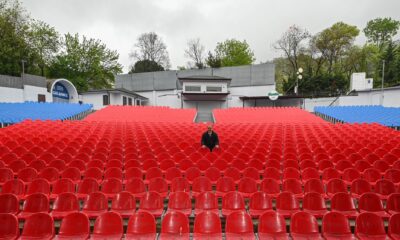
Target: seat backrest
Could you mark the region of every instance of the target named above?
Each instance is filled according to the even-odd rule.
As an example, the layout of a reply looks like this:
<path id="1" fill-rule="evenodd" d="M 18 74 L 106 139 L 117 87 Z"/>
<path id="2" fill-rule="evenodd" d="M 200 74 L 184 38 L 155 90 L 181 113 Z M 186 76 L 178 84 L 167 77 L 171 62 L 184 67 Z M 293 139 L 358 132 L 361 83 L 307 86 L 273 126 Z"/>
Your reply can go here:
<path id="1" fill-rule="evenodd" d="M 350 194 L 344 192 L 341 192 L 334 194 L 331 199 L 331 209 L 333 210 L 344 211 L 355 210 L 355 207 L 354 202 L 350 195 Z"/>
<path id="2" fill-rule="evenodd" d="M 78 181 L 81 180 L 81 174 L 79 169 L 75 167 L 67 167 L 61 174 L 61 178 L 68 178 L 74 181 Z"/>
<path id="3" fill-rule="evenodd" d="M 56 168 L 52 167 L 46 167 L 39 173 L 38 177 L 43 178 L 44 178 L 50 182 L 53 182 L 59 179 L 59 172 Z"/>
<path id="4" fill-rule="evenodd" d="M 25 186 L 22 180 L 17 179 L 13 179 L 4 183 L 3 187 L 2 188 L 2 193 L 10 193 L 20 196 L 24 195 L 25 191 Z"/>
<path id="5" fill-rule="evenodd" d="M 219 216 L 216 213 L 208 211 L 206 211 L 198 214 L 195 219 L 194 226 L 194 233 L 207 234 L 217 234 L 222 232 L 221 223 Z"/>
<path id="6" fill-rule="evenodd" d="M 257 181 L 252 178 L 247 177 L 243 177 L 239 182 L 238 186 L 238 190 L 239 192 L 248 193 L 252 193 L 257 191 L 258 190 Z"/>
<path id="7" fill-rule="evenodd" d="M 194 178 L 192 185 L 192 191 L 195 192 L 204 192 L 211 191 L 212 189 L 212 184 L 210 180 L 206 177 L 199 177 L 195 179 Z"/>
<path id="8" fill-rule="evenodd" d="M 99 185 L 97 181 L 93 178 L 85 178 L 78 184 L 77 193 L 86 194 L 91 194 L 89 193 L 95 192 L 99 190 Z"/>
<path id="9" fill-rule="evenodd" d="M 0 213 L 8 213 L 17 214 L 19 211 L 19 201 L 16 195 L 15 195 L 11 193 L 4 193 L 0 194 Z"/>
<path id="10" fill-rule="evenodd" d="M 171 167 L 167 169 L 165 173 L 165 178 L 170 181 L 171 181 L 175 178 L 180 177 L 182 177 L 182 173 L 181 170 L 180 170 L 176 167 Z"/>
<path id="11" fill-rule="evenodd" d="M 132 215 L 129 219 L 129 220 L 126 233 L 129 238 L 131 235 L 133 240 L 135 236 L 146 235 L 150 234 L 155 235 L 156 233 L 156 224 L 154 216 L 147 212 L 143 211 L 141 212 L 137 212 Z"/>
<path id="12" fill-rule="evenodd" d="M 168 186 L 166 180 L 164 178 L 158 177 L 159 178 L 154 178 L 149 181 L 148 187 L 148 191 L 156 191 L 160 193 L 168 192 Z"/>
<path id="13" fill-rule="evenodd" d="M 226 219 L 226 230 L 224 230 L 228 233 L 238 233 L 236 234 L 245 233 L 251 233 L 254 231 L 253 228 L 253 223 L 250 215 L 247 213 L 243 211 L 235 211 L 228 215 Z"/>
<path id="14" fill-rule="evenodd" d="M 59 179 L 53 184 L 52 193 L 54 194 L 58 194 L 66 192 L 69 192 L 74 193 L 75 191 L 75 185 L 71 179 Z"/>
<path id="15" fill-rule="evenodd" d="M 34 179 L 31 183 L 30 182 L 27 188 L 25 196 L 26 195 L 27 195 L 35 193 L 43 193 L 47 195 L 50 193 L 50 186 L 49 182 L 45 179 L 41 178 L 36 178 L 38 179 Z"/>
<path id="16" fill-rule="evenodd" d="M 216 190 L 222 192 L 236 191 L 235 190 L 235 183 L 233 179 L 229 177 L 222 177 L 217 181 L 216 186 Z"/>
<path id="17" fill-rule="evenodd" d="M 260 216 L 259 220 L 258 231 L 261 233 L 286 233 L 286 223 L 284 217 L 278 213 L 274 211 L 267 211 Z"/>
<path id="18" fill-rule="evenodd" d="M 356 220 L 356 224 L 355 231 L 356 236 L 360 235 L 360 234 L 369 236 L 380 235 L 386 235 L 386 234 L 383 221 L 381 217 L 373 213 L 369 212 L 364 212 L 359 215 Z"/>
<path id="19" fill-rule="evenodd" d="M 103 172 L 100 168 L 96 167 L 91 167 L 87 169 L 86 168 L 85 175 L 84 173 L 86 179 L 87 178 L 92 178 L 97 180 L 101 180 L 103 177 Z"/>
<path id="20" fill-rule="evenodd" d="M 288 178 L 290 179 L 285 179 L 283 182 L 283 191 L 291 192 L 295 194 L 302 193 L 302 187 L 301 183 L 298 179 L 292 178 Z"/>
<path id="21" fill-rule="evenodd" d="M 42 193 L 35 193 L 27 196 L 23 206 L 23 212 L 48 212 L 49 210 L 49 201 L 48 196 Z"/>
<path id="22" fill-rule="evenodd" d="M 76 237 L 77 238 L 88 238 L 90 233 L 90 223 L 88 218 L 86 214 L 78 212 L 74 212 L 67 215 L 62 220 L 58 235 L 61 237 L 68 238 L 68 237 L 72 238 Z"/>
<path id="23" fill-rule="evenodd" d="M 120 179 L 114 178 L 110 178 L 105 180 L 104 180 L 101 185 L 101 191 L 104 193 L 108 194 L 119 193 L 123 188 L 122 182 Z"/>
<path id="24" fill-rule="evenodd" d="M 34 168 L 30 167 L 28 167 L 21 169 L 18 173 L 18 179 L 20 179 L 25 182 L 30 182 L 36 178 L 38 174 L 36 170 Z"/>
<path id="25" fill-rule="evenodd" d="M 123 177 L 123 173 L 121 168 L 116 167 L 112 167 L 107 169 L 106 170 L 104 173 L 104 179 L 114 178 L 121 179 L 122 181 Z"/>
<path id="26" fill-rule="evenodd" d="M 197 209 L 210 210 L 214 209 L 218 209 L 218 199 L 214 193 L 210 191 L 206 192 L 202 192 L 196 197 L 195 208 Z"/>
<path id="27" fill-rule="evenodd" d="M 310 179 L 306 181 L 304 185 L 304 191 L 305 193 L 312 192 L 317 192 L 321 194 L 325 194 L 325 189 L 323 185 L 323 184 L 320 179 Z"/>
<path id="28" fill-rule="evenodd" d="M 53 205 L 53 211 L 79 211 L 80 205 L 79 207 L 79 202 L 77 197 L 74 193 L 68 192 L 63 192 L 65 193 L 60 193 L 55 200 L 54 204 Z"/>
<path id="29" fill-rule="evenodd" d="M 280 192 L 280 184 L 277 180 L 270 178 L 266 178 L 261 181 L 260 191 L 262 191 L 271 194 L 275 194 Z"/>
<path id="30" fill-rule="evenodd" d="M 126 191 L 123 191 L 118 193 L 113 197 L 111 209 L 125 210 L 130 209 L 136 209 L 136 201 L 135 197 L 131 193 Z"/>
<path id="31" fill-rule="evenodd" d="M 144 195 L 140 200 L 140 204 L 139 209 L 162 209 L 163 207 L 163 200 L 159 193 L 153 191 L 149 191 L 148 193 L 147 191 Z"/>
<path id="32" fill-rule="evenodd" d="M 276 207 L 277 209 L 288 210 L 299 209 L 299 203 L 294 194 L 290 192 L 283 192 L 278 195 L 276 203 Z"/>
<path id="33" fill-rule="evenodd" d="M 374 190 L 376 191 L 374 192 L 385 196 L 391 195 L 389 194 L 396 192 L 396 188 L 393 182 L 386 179 L 381 179 L 376 182 Z"/>
<path id="34" fill-rule="evenodd" d="M 21 236 L 23 238 L 27 238 L 34 239 L 32 238 L 41 239 L 51 239 L 54 235 L 54 222 L 52 217 L 47 213 L 34 213 L 25 220 L 25 222 L 23 230 Z"/>
<path id="35" fill-rule="evenodd" d="M 310 192 L 306 194 L 305 195 L 303 201 L 303 209 L 313 210 L 317 210 L 326 209 L 325 201 L 323 197 L 320 193 L 314 192 Z"/>
<path id="36" fill-rule="evenodd" d="M 245 205 L 243 196 L 240 193 L 236 192 L 228 192 L 224 197 L 222 200 L 222 208 L 225 209 L 243 210 L 245 209 Z"/>
<path id="37" fill-rule="evenodd" d="M 180 191 L 176 192 L 172 192 L 169 197 L 168 206 L 168 208 L 175 209 L 191 209 L 191 199 L 189 195 L 189 193 Z"/>
<path id="38" fill-rule="evenodd" d="M 128 180 L 128 181 L 125 185 L 125 190 L 129 192 L 134 194 L 137 193 L 143 193 L 146 191 L 146 187 L 144 182 L 142 179 L 138 178 L 132 178 Z"/>
<path id="39" fill-rule="evenodd" d="M 380 197 L 375 193 L 369 192 L 361 195 L 358 203 L 358 207 L 360 210 L 371 211 L 384 211 L 382 201 L 381 203 Z"/>
<path id="40" fill-rule="evenodd" d="M 297 212 L 292 215 L 290 227 L 291 233 L 307 234 L 314 233 L 319 233 L 318 223 L 316 218 L 311 214 L 307 212 Z"/>
<path id="41" fill-rule="evenodd" d="M 336 235 L 343 234 L 351 234 L 351 232 L 349 222 L 346 216 L 341 213 L 337 212 L 330 212 L 326 214 L 325 214 L 322 221 L 322 234 L 338 234 Z"/>
<path id="42" fill-rule="evenodd" d="M 326 189 L 327 193 L 328 193 L 347 192 L 347 187 L 343 180 L 336 178 L 334 178 L 329 180 L 326 186 Z"/>
<path id="43" fill-rule="evenodd" d="M 390 217 L 389 222 L 388 230 L 388 234 L 392 239 L 396 239 L 396 237 L 400 236 L 400 213 L 395 213 L 397 214 L 394 214 Z"/>
<path id="44" fill-rule="evenodd" d="M 162 221 L 161 226 L 161 233 L 180 234 L 185 233 L 189 233 L 189 223 L 188 219 L 183 213 L 176 211 L 172 212 L 170 212 L 165 215 Z"/>
<path id="45" fill-rule="evenodd" d="M 19 235 L 19 225 L 18 220 L 16 216 L 10 213 L 0 213 L 0 238 L 7 239 L 17 239 Z M 0 204 L 1 206 L 1 202 Z"/>
<path id="46" fill-rule="evenodd" d="M 261 210 L 265 210 L 272 209 L 272 200 L 270 196 L 267 193 L 263 192 L 256 192 L 251 196 L 250 201 L 249 208 L 252 209 Z"/>
<path id="47" fill-rule="evenodd" d="M 107 212 L 102 214 L 96 219 L 94 227 L 93 234 L 98 235 L 104 236 L 105 239 L 109 235 L 113 235 L 113 237 L 116 235 L 120 235 L 122 238 L 123 232 L 123 225 L 121 216 L 117 213 L 113 212 Z"/>
<path id="48" fill-rule="evenodd" d="M 12 170 L 11 170 L 8 168 L 0 168 L 0 183 L 5 183 L 5 182 L 14 178 L 14 174 L 13 174 Z"/>
<path id="49" fill-rule="evenodd" d="M 83 209 L 86 210 L 90 210 L 94 211 L 107 209 L 108 207 L 108 203 L 107 198 L 105 194 L 101 192 L 91 192 L 86 198 L 84 202 Z"/>
<path id="50" fill-rule="evenodd" d="M 175 192 L 179 191 L 190 192 L 190 185 L 187 179 L 182 177 L 176 177 L 178 178 L 174 178 L 171 183 L 171 187 L 170 188 L 171 192 Z"/>
<path id="51" fill-rule="evenodd" d="M 391 211 L 400 212 L 400 193 L 393 193 L 391 194 L 390 194 L 387 200 L 386 205 L 386 209 L 387 211 Z"/>
<path id="52" fill-rule="evenodd" d="M 367 181 L 363 179 L 357 179 L 353 181 L 351 185 L 351 192 L 360 195 L 363 193 L 367 192 L 371 192 L 372 190 L 371 184 Z"/>

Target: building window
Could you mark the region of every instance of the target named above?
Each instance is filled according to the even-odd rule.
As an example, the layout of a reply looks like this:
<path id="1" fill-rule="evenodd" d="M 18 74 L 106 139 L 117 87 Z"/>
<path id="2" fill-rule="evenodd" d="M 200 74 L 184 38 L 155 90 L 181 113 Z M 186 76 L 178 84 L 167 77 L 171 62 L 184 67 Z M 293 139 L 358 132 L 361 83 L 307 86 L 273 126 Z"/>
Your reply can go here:
<path id="1" fill-rule="evenodd" d="M 136 106 L 140 106 L 141 104 L 141 103 L 140 99 L 136 99 Z"/>
<path id="2" fill-rule="evenodd" d="M 46 96 L 43 94 L 38 94 L 38 102 L 46 102 Z"/>
<path id="3" fill-rule="evenodd" d="M 222 92 L 222 87 L 218 86 L 207 86 L 206 89 L 207 92 Z"/>
<path id="4" fill-rule="evenodd" d="M 106 106 L 104 105 L 109 105 L 110 104 L 109 101 L 109 96 L 107 95 L 103 95 L 103 105 Z"/>
<path id="5" fill-rule="evenodd" d="M 128 105 L 132 106 L 132 98 L 128 98 Z"/>
<path id="6" fill-rule="evenodd" d="M 127 105 L 127 97 L 123 96 L 123 105 Z"/>
<path id="7" fill-rule="evenodd" d="M 200 92 L 201 90 L 201 86 L 185 86 L 185 91 L 190 92 Z"/>

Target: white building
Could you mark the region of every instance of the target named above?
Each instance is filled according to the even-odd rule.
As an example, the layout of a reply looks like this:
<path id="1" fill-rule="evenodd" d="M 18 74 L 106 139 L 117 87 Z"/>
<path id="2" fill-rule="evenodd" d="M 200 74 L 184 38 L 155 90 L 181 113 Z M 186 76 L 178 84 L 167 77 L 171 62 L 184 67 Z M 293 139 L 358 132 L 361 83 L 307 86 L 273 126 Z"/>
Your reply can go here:
<path id="1" fill-rule="evenodd" d="M 78 93 L 75 87 L 70 81 L 63 79 L 46 80 L 46 78 L 27 74 L 24 74 L 20 77 L 16 77 L 0 75 L 0 102 L 23 102 L 27 101 L 40 102 L 61 102 L 78 103 L 79 100 Z"/>
<path id="2" fill-rule="evenodd" d="M 125 89 L 110 89 L 94 90 L 90 90 L 81 94 L 81 99 L 83 103 L 93 104 L 93 110 L 98 110 L 103 108 L 109 105 L 121 105 L 140 106 L 144 104 L 148 99 L 133 92 Z"/>

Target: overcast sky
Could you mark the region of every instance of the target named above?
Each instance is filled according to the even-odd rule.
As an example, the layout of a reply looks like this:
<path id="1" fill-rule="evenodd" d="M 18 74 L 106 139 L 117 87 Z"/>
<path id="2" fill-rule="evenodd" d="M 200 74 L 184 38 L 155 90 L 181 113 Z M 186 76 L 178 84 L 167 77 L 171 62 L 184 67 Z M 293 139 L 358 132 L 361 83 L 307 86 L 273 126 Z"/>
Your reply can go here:
<path id="1" fill-rule="evenodd" d="M 129 54 L 137 38 L 141 33 L 153 31 L 160 35 L 166 44 L 170 57 L 172 70 L 179 66 L 185 66 L 188 60 L 184 56 L 184 50 L 188 39 L 199 37 L 205 46 L 207 51 L 214 49 L 217 42 L 221 42 L 229 38 L 247 41 L 255 54 L 256 63 L 268 61 L 282 54 L 274 50 L 271 46 L 289 26 L 295 24 L 307 29 L 313 34 L 319 32 L 337 22 L 342 21 L 357 26 L 361 31 L 365 26 L 368 20 L 378 17 L 390 17 L 400 20 L 400 0 L 22 0 L 23 5 L 33 18 L 44 21 L 53 26 L 62 34 L 69 32 L 82 34 L 88 37 L 100 39 L 111 49 L 119 51 L 120 57 L 119 61 L 124 67 L 124 72 L 128 72 L 128 68 L 132 63 Z M 365 38 L 362 33 L 356 42 L 360 44 L 365 43 Z"/>

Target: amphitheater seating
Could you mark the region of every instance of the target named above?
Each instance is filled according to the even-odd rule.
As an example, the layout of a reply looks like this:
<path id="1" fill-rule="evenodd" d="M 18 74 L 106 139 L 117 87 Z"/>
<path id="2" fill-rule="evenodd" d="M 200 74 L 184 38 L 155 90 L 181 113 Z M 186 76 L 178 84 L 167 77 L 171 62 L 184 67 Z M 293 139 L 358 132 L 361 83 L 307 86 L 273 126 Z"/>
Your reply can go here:
<path id="1" fill-rule="evenodd" d="M 44 103 L 26 102 L 24 103 L 0 103 L 0 124 L 12 124 L 27 120 L 64 120 L 69 119 L 75 116 L 91 110 L 93 105 L 87 104 L 79 104 L 57 103 Z"/>
<path id="2" fill-rule="evenodd" d="M 375 106 L 332 106 L 330 107 L 315 107 L 314 112 L 323 116 L 329 117 L 336 120 L 349 123 L 378 123 L 383 125 L 392 127 L 396 127 L 400 126 L 400 108 L 391 107 Z"/>
<path id="3" fill-rule="evenodd" d="M 400 132 L 377 124 L 332 124 L 323 122 L 217 123 L 214 128 L 220 134 L 221 150 L 208 153 L 199 148 L 200 135 L 205 126 L 188 122 L 128 122 L 87 120 L 89 121 L 28 121 L 0 129 L 0 181 L 2 185 L 0 196 L 0 214 L 10 214 L 18 218 L 20 211 L 33 210 L 31 215 L 26 217 L 22 233 L 31 234 L 25 227 L 30 218 L 39 214 L 52 229 L 42 228 L 42 237 L 53 236 L 60 225 L 57 235 L 83 235 L 95 238 L 125 238 L 152 237 L 159 235 L 163 238 L 186 237 L 190 233 L 191 237 L 222 236 L 229 238 L 243 235 L 253 239 L 262 236 L 298 237 L 318 237 L 338 234 L 351 238 L 348 229 L 355 222 L 360 226 L 356 236 L 367 236 L 364 213 L 370 213 L 386 223 L 399 212 L 399 198 L 398 163 L 400 156 Z M 74 217 L 82 222 L 82 227 L 73 232 L 74 227 L 69 227 Z M 92 220 L 91 230 L 87 231 L 83 215 Z M 30 207 L 32 196 L 39 196 L 41 200 L 34 201 L 38 206 Z M 315 219 L 322 220 L 322 231 L 315 227 Z M 307 226 L 293 226 L 292 221 L 298 222 L 307 221 Z M 13 227 L 11 223 L 8 230 L 0 228 L 0 232 L 13 233 Z M 392 222 L 392 234 L 398 233 L 398 226 Z M 186 229 L 186 222 L 194 223 L 195 227 Z M 140 219 L 149 223 L 149 227 L 139 224 Z M 212 229 L 204 221 L 216 222 Z M 115 225 L 107 227 L 107 221 L 115 221 Z M 156 221 L 161 224 L 161 229 L 152 224 Z M 339 227 L 334 225 L 335 219 L 341 223 Z M 19 204 L 26 206 L 19 211 Z M 374 195 L 370 199 L 364 195 Z"/>

